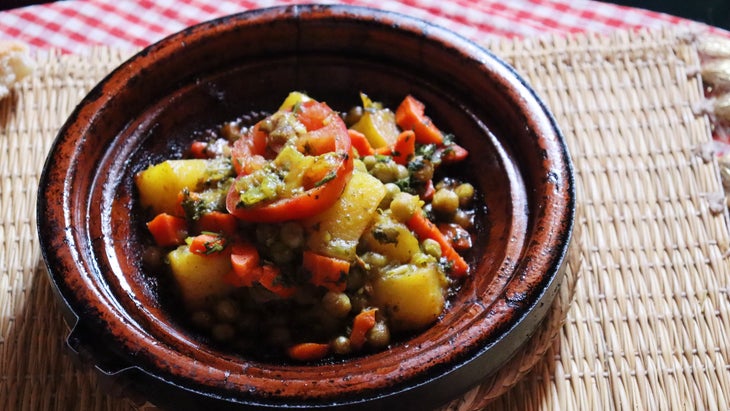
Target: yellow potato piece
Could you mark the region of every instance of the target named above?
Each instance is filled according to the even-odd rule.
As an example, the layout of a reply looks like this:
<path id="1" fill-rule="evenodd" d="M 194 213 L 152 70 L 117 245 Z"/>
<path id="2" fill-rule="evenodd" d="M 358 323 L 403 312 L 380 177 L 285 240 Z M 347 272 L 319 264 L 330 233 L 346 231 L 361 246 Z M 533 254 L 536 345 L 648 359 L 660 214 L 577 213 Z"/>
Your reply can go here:
<path id="1" fill-rule="evenodd" d="M 165 212 L 169 214 L 178 215 L 178 196 L 181 191 L 186 188 L 193 192 L 206 178 L 207 174 L 208 161 L 201 159 L 190 159 L 188 160 L 168 160 L 150 167 L 136 175 L 135 180 L 140 196 L 140 201 L 143 207 L 150 207 L 155 214 Z"/>
<path id="2" fill-rule="evenodd" d="M 315 252 L 352 261 L 356 255 L 356 246 L 362 234 L 371 223 L 377 213 L 377 208 L 386 193 L 386 188 L 381 181 L 367 173 L 355 170 L 339 199 L 326 211 L 304 221 L 304 225 L 309 235 L 308 247 Z"/>
<path id="3" fill-rule="evenodd" d="M 283 111 L 292 109 L 295 105 L 306 102 L 311 100 L 310 96 L 298 91 L 294 91 L 289 93 L 279 108 L 279 111 Z"/>
<path id="4" fill-rule="evenodd" d="M 352 126 L 351 128 L 364 134 L 373 148 L 379 148 L 391 145 L 396 141 L 399 131 L 395 119 L 395 114 L 391 111 L 387 109 L 366 109 L 359 121 Z"/>
<path id="5" fill-rule="evenodd" d="M 391 263 L 408 263 L 415 254 L 420 251 L 418 239 L 414 235 L 405 225 L 391 218 L 388 212 L 379 216 L 374 223 L 363 236 L 363 240 L 369 250 L 373 251 L 386 256 Z"/>
<path id="6" fill-rule="evenodd" d="M 391 327 L 398 330 L 417 330 L 422 329 L 436 321 L 444 308 L 445 302 L 446 280 L 433 263 L 423 267 L 409 264 L 386 271 L 372 283 L 373 288 L 372 299 L 373 303 L 387 313 Z"/>
<path id="7" fill-rule="evenodd" d="M 224 252 L 203 256 L 190 252 L 187 245 L 183 245 L 167 254 L 172 273 L 181 293 L 186 309 L 191 310 L 201 307 L 211 297 L 219 296 L 227 293 L 233 288 L 221 279 L 232 270 L 229 253 Z"/>

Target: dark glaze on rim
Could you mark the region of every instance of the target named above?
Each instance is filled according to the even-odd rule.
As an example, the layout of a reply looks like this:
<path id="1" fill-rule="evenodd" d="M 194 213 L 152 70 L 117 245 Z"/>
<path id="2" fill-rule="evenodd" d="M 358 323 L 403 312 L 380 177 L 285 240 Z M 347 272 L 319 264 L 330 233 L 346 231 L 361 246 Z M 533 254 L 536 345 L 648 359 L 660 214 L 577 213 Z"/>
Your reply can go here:
<path id="1" fill-rule="evenodd" d="M 573 222 L 574 188 L 571 164 L 562 136 L 544 105 L 512 69 L 486 51 L 448 31 L 403 15 L 346 6 L 294 6 L 253 11 L 205 23 L 171 36 L 135 55 L 91 91 L 60 130 L 46 163 L 39 187 L 38 227 L 43 253 L 55 290 L 69 311 L 70 347 L 85 354 L 102 371 L 160 405 L 189 410 L 206 406 L 224 409 L 291 407 L 397 409 L 433 407 L 461 394 L 504 363 L 534 333 L 556 293 Z M 176 324 L 159 300 L 158 285 L 140 267 L 139 234 L 131 176 L 141 168 L 174 152 L 191 133 L 249 111 L 275 107 L 288 90 L 303 89 L 341 109 L 362 90 L 387 102 L 411 93 L 426 102 L 435 121 L 456 134 L 459 142 L 474 153 L 465 172 L 485 195 L 486 220 L 481 223 L 476 253 L 470 256 L 473 273 L 442 318 L 428 330 L 379 353 L 342 361 L 311 365 L 264 364 L 217 352 L 197 341 Z"/>

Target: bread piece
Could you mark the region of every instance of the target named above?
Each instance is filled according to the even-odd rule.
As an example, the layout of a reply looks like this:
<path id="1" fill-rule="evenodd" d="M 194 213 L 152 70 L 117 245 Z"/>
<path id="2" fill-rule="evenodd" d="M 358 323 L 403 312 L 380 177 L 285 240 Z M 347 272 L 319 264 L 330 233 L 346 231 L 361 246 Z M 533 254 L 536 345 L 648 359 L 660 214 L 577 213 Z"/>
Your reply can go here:
<path id="1" fill-rule="evenodd" d="M 14 41 L 4 41 L 0 40 L 0 100 L 9 94 L 12 86 L 32 73 L 35 65 L 28 53 L 28 48 L 25 44 Z"/>

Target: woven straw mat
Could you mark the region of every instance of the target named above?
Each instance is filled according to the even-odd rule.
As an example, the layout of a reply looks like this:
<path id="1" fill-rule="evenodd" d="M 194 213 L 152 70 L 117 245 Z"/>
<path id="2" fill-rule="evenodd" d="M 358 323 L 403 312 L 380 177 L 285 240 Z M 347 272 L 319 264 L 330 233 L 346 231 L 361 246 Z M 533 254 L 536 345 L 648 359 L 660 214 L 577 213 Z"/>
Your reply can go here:
<path id="1" fill-rule="evenodd" d="M 610 36 L 584 35 L 526 40 L 494 40 L 486 44 L 523 74 L 553 111 L 565 135 L 574 161 L 579 208 L 564 281 L 557 299 L 541 328 L 503 370 L 443 409 L 472 410 L 484 407 L 489 410 L 700 409 L 728 409 L 730 402 L 730 267 L 728 263 L 728 221 L 717 164 L 708 148 L 711 140 L 709 119 L 701 113 L 703 97 L 696 43 L 693 36 L 668 31 L 618 32 Z M 51 291 L 39 250 L 35 220 L 36 186 L 44 159 L 58 129 L 87 90 L 131 53 L 101 48 L 82 55 L 39 54 L 37 72 L 0 104 L 0 410 L 128 410 L 151 407 L 110 395 L 91 369 L 73 362 L 63 346 L 67 331 Z"/>

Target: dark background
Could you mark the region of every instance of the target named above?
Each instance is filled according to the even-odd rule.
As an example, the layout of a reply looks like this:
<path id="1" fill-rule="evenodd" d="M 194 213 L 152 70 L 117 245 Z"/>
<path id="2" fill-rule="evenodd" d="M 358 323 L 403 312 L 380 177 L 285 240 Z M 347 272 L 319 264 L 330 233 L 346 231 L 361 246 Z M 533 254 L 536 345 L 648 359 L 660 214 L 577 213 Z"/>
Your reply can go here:
<path id="1" fill-rule="evenodd" d="M 642 8 L 666 13 L 687 18 L 730 30 L 730 0 L 614 0 L 606 2 L 627 6 Z M 36 3 L 43 3 L 43 0 L 0 0 L 0 10 L 8 9 Z"/>

